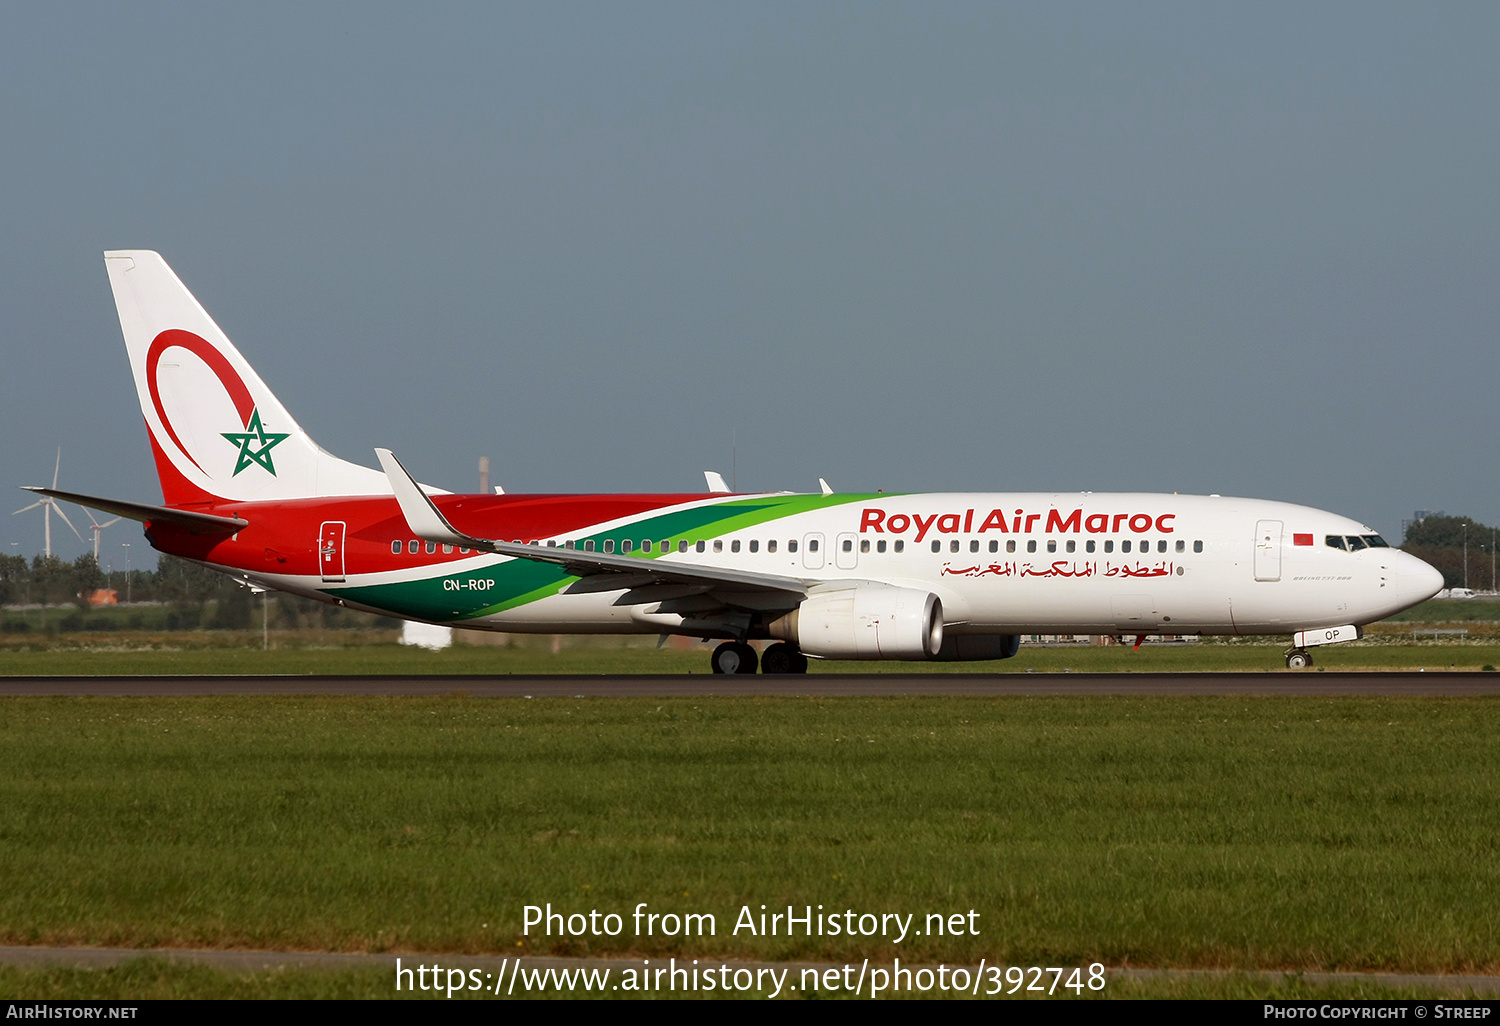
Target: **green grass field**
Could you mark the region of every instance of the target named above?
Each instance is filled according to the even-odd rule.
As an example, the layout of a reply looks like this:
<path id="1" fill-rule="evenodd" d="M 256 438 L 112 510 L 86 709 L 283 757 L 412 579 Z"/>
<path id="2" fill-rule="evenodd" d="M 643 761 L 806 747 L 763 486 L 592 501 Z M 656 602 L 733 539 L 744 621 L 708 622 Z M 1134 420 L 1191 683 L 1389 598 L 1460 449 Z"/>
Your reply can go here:
<path id="1" fill-rule="evenodd" d="M 1329 986 L 1243 976 L 1257 970 L 1500 971 L 1495 780 L 1500 706 L 1487 699 L 919 699 L 479 700 L 455 696 L 440 700 L 355 698 L 9 699 L 0 703 L 0 943 L 752 958 L 1089 964 L 1228 969 L 1224 976 L 1115 983 L 1109 995 L 1163 997 L 1406 997 L 1416 993 L 1362 982 Z M 654 649 L 654 639 L 570 639 L 555 653 L 547 637 L 429 652 L 395 645 L 391 630 L 273 631 L 267 652 L 258 632 L 39 631 L 0 637 L 0 674 L 363 674 L 706 673 L 708 647 Z M 110 971 L 0 969 L 0 997 L 392 997 L 390 974 L 375 970 L 234 972 L 143 959 Z M 1026 647 L 1008 662 L 943 664 L 813 662 L 813 673 L 1280 670 L 1283 639 L 1188 645 Z M 1500 663 L 1500 626 L 1466 614 L 1480 603 L 1446 603 L 1417 620 L 1376 625 L 1366 642 L 1318 650 L 1318 669 L 1483 669 Z M 978 937 L 772 938 L 731 932 L 741 905 L 883 912 L 978 912 Z M 549 903 L 568 911 L 712 912 L 713 937 L 552 937 L 522 934 L 522 905 Z M 1412 627 L 1465 625 L 1472 641 L 1413 641 Z"/>
<path id="2" fill-rule="evenodd" d="M 1500 809 L 1493 800 L 1500 704 L 1480 699 L 840 699 L 567 700 L 199 698 L 193 699 L 11 699 L 0 705 L 0 835 L 8 881 L 0 893 L 0 943 L 562 954 L 617 953 L 814 960 L 860 958 L 1259 969 L 1495 970 L 1499 965 Z M 738 909 L 759 904 L 900 913 L 978 912 L 979 935 L 906 939 L 733 935 Z M 643 900 L 652 911 L 715 914 L 713 937 L 569 937 L 522 935 L 523 905 L 628 913 Z"/>

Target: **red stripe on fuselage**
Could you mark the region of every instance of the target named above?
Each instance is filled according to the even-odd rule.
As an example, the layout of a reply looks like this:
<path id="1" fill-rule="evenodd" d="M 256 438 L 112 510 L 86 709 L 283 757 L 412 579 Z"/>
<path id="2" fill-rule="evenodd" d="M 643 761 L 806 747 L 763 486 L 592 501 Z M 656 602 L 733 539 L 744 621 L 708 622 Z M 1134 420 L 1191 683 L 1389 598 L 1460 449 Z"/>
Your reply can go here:
<path id="1" fill-rule="evenodd" d="M 149 537 L 156 549 L 180 556 L 253 572 L 312 576 L 319 573 L 317 550 L 322 524 L 332 521 L 345 522 L 345 569 L 348 574 L 379 573 L 470 558 L 472 554 L 427 552 L 425 542 L 416 556 L 408 553 L 406 543 L 415 537 L 393 497 L 367 496 L 216 504 L 203 511 L 242 518 L 250 523 L 233 536 L 214 533 L 196 534 L 176 524 L 152 523 Z M 435 495 L 433 501 L 457 530 L 478 538 L 508 541 L 566 537 L 604 522 L 703 500 L 702 494 L 680 495 Z M 392 553 L 392 541 L 402 541 L 401 554 Z"/>

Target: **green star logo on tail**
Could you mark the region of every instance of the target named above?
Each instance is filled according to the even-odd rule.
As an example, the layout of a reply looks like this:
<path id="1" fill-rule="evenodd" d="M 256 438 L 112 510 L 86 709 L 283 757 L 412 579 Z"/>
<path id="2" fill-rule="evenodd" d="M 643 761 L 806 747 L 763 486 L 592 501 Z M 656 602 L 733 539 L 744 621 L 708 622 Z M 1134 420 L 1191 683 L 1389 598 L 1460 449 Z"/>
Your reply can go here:
<path id="1" fill-rule="evenodd" d="M 288 433 L 271 433 L 264 430 L 257 407 L 253 410 L 245 433 L 221 433 L 224 438 L 239 449 L 237 461 L 232 476 L 236 476 L 253 463 L 261 466 L 274 476 L 276 472 L 269 451 L 288 437 Z"/>

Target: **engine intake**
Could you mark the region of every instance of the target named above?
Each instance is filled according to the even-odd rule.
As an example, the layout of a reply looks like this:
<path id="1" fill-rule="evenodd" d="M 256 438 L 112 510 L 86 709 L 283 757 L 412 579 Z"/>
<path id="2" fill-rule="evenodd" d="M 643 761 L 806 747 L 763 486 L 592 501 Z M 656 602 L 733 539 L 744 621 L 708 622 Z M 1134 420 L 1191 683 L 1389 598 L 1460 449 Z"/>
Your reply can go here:
<path id="1" fill-rule="evenodd" d="M 940 598 L 928 592 L 885 585 L 870 585 L 848 589 L 814 594 L 805 599 L 796 610 L 772 622 L 767 630 L 774 637 L 794 643 L 806 654 L 831 658 L 856 659 L 900 659 L 919 660 L 933 658 L 943 647 L 943 613 Z"/>

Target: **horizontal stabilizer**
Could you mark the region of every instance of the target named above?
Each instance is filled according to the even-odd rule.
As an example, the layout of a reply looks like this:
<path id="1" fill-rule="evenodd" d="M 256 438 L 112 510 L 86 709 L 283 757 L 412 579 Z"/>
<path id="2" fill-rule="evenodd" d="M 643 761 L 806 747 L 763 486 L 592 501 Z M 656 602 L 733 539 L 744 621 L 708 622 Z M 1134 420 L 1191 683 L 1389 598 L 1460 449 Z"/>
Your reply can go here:
<path id="1" fill-rule="evenodd" d="M 250 525 L 248 521 L 238 518 L 133 502 L 103 498 L 33 486 L 22 486 L 25 490 L 141 522 L 171 522 L 196 530 L 212 530 L 232 533 Z"/>

